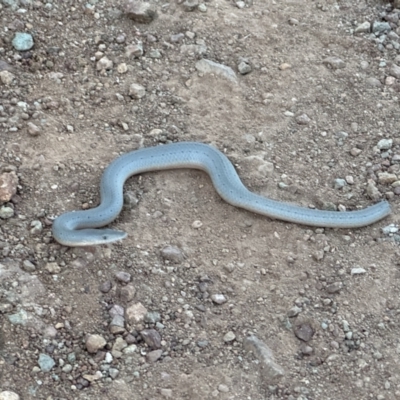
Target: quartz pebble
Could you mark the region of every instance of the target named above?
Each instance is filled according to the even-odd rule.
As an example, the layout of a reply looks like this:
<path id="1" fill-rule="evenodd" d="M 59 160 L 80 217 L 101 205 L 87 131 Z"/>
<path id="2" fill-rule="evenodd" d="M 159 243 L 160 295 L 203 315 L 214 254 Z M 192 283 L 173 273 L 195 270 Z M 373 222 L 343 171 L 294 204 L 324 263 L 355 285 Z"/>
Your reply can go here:
<path id="1" fill-rule="evenodd" d="M 351 275 L 356 275 L 365 274 L 366 272 L 366 270 L 365 269 L 360 267 L 355 267 L 357 268 L 352 268 L 351 271 Z"/>
<path id="2" fill-rule="evenodd" d="M 226 297 L 222 294 L 214 294 L 212 295 L 211 296 L 211 300 L 216 304 L 220 304 L 218 305 L 225 303 L 227 301 Z"/>
<path id="3" fill-rule="evenodd" d="M 1 392 L 0 393 L 0 400 L 20 400 L 20 396 L 16 393 L 11 391 L 3 391 Z"/>

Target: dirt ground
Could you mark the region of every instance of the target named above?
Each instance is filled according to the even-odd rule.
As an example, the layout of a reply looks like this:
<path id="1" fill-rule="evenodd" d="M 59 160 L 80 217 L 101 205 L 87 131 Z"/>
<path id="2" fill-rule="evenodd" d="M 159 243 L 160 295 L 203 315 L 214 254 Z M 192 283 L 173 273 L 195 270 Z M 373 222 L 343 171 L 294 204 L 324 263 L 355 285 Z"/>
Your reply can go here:
<path id="1" fill-rule="evenodd" d="M 299 399 L 400 399 L 400 277 L 397 227 L 399 211 L 400 178 L 399 93 L 400 89 L 399 12 L 392 5 L 373 1 L 254 0 L 150 1 L 158 16 L 146 24 L 130 19 L 122 0 L 65 0 L 61 1 L 1 0 L 0 5 L 0 69 L 5 72 L 0 87 L 0 173 L 15 171 L 19 180 L 16 194 L 3 207 L 14 214 L 0 219 L 0 399 Z M 214 145 L 230 158 L 246 186 L 258 194 L 308 207 L 355 210 L 387 198 L 393 213 L 382 221 L 361 229 L 317 229 L 269 219 L 234 207 L 221 200 L 206 174 L 195 170 L 161 171 L 130 178 L 125 185 L 127 205 L 112 226 L 129 233 L 121 243 L 90 248 L 68 248 L 55 242 L 51 234 L 52 219 L 64 212 L 92 207 L 99 203 L 99 183 L 102 170 L 117 156 L 133 149 L 178 141 L 198 141 Z M 246 350 L 243 342 L 253 334 L 272 351 L 279 377 L 270 378 L 268 361 Z M 234 70 L 236 78 L 197 70 L 199 59 L 210 60 Z M 31 34 L 35 43 L 30 50 L 17 51 L 12 43 L 17 31 Z M 109 325 L 117 313 L 123 319 L 133 306 L 144 310 L 139 320 Z M 99 335 L 101 344 L 90 353 L 88 338 Z M 372 28 L 356 29 L 370 21 Z"/>

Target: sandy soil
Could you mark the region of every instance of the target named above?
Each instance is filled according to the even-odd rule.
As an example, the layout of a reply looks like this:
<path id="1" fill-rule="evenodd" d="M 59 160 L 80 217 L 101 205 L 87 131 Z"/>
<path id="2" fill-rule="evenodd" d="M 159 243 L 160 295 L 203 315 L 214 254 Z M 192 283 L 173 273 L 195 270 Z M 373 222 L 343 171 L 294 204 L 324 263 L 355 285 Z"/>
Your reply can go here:
<path id="1" fill-rule="evenodd" d="M 400 175 L 399 98 L 397 34 L 398 13 L 389 5 L 370 1 L 251 1 L 209 0 L 189 12 L 191 1 L 151 1 L 159 16 L 147 24 L 129 19 L 120 1 L 2 1 L 0 11 L 0 69 L 9 69 L 13 80 L 0 86 L 0 172 L 16 171 L 19 179 L 17 194 L 5 205 L 15 210 L 12 218 L 0 219 L 0 390 L 16 394 L 0 394 L 1 399 L 231 399 L 400 399 L 399 272 L 397 179 Z M 60 213 L 98 205 L 100 172 L 117 156 L 133 149 L 176 141 L 198 141 L 215 145 L 230 158 L 247 187 L 262 195 L 308 207 L 355 210 L 387 198 L 394 210 L 387 219 L 361 229 L 317 229 L 268 219 L 230 206 L 219 198 L 206 174 L 195 170 L 162 171 L 131 178 L 125 186 L 129 203 L 112 226 L 129 233 L 122 243 L 92 248 L 67 248 L 56 243 L 51 236 L 51 221 Z M 242 342 L 252 334 L 268 346 L 284 375 L 272 381 L 257 355 L 247 352 Z M 143 321 L 126 323 L 117 334 L 110 330 L 111 313 L 140 303 L 148 312 Z M 203 57 L 234 69 L 236 81 L 217 74 L 197 72 L 196 63 Z M 353 32 L 361 23 L 389 20 L 392 30 L 374 34 Z M 12 41 L 17 31 L 31 33 L 35 45 L 28 51 L 15 51 Z M 96 353 L 88 353 L 87 339 L 96 333 L 106 340 Z M 159 344 L 143 339 L 145 329 L 153 329 L 162 337 Z M 145 95 L 137 100 L 130 87 L 135 83 L 145 87 Z M 54 362 L 49 372 L 38 362 L 41 354 Z M 239 64 L 252 70 L 243 76 L 238 70 Z M 382 139 L 390 139 L 387 148 L 378 145 Z M 381 230 L 394 223 L 391 235 Z M 174 245 L 172 257 L 164 249 Z"/>

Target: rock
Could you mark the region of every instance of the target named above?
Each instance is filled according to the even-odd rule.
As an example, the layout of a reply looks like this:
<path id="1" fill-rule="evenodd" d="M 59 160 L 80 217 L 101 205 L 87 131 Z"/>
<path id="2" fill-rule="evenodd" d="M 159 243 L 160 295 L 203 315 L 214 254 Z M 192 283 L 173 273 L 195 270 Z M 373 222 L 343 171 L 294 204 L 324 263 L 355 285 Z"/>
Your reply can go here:
<path id="1" fill-rule="evenodd" d="M 399 231 L 399 227 L 394 224 L 389 224 L 391 225 L 386 226 L 381 229 L 383 234 L 388 235 L 395 233 L 397 233 Z"/>
<path id="2" fill-rule="evenodd" d="M 251 72 L 252 70 L 252 69 L 251 65 L 243 61 L 241 61 L 238 65 L 238 70 L 241 75 L 245 75 Z"/>
<path id="3" fill-rule="evenodd" d="M 12 44 L 14 48 L 18 51 L 25 51 L 29 50 L 33 47 L 34 43 L 32 35 L 28 33 L 22 32 L 17 32 L 14 37 L 12 41 Z"/>
<path id="4" fill-rule="evenodd" d="M 369 21 L 366 21 L 356 27 L 354 31 L 354 33 L 358 34 L 359 33 L 369 33 L 371 30 L 371 25 Z"/>
<path id="5" fill-rule="evenodd" d="M 280 70 L 283 71 L 287 70 L 292 68 L 292 65 L 288 63 L 282 63 L 279 67 Z"/>
<path id="6" fill-rule="evenodd" d="M 306 125 L 310 124 L 311 120 L 308 116 L 307 114 L 302 114 L 298 116 L 297 115 L 296 120 L 297 124 L 302 125 Z"/>
<path id="7" fill-rule="evenodd" d="M 51 274 L 59 274 L 61 271 L 61 267 L 55 262 L 51 262 L 46 264 L 45 269 Z"/>
<path id="8" fill-rule="evenodd" d="M 365 274 L 366 272 L 366 270 L 365 269 L 360 267 L 355 267 L 357 268 L 352 268 L 351 271 L 351 275 L 356 275 Z"/>
<path id="9" fill-rule="evenodd" d="M 115 368 L 110 368 L 108 371 L 109 375 L 112 379 L 116 379 L 119 374 L 119 370 Z"/>
<path id="10" fill-rule="evenodd" d="M 33 220 L 30 225 L 31 229 L 30 230 L 30 234 L 34 236 L 37 235 L 39 235 L 43 230 L 43 226 L 42 222 L 38 220 Z"/>
<path id="11" fill-rule="evenodd" d="M 149 57 L 155 59 L 160 59 L 162 56 L 161 52 L 157 49 L 154 49 L 150 51 L 149 50 L 148 55 Z"/>
<path id="12" fill-rule="evenodd" d="M 185 0 L 182 5 L 183 9 L 188 12 L 194 11 L 198 6 L 199 4 L 199 0 Z"/>
<path id="13" fill-rule="evenodd" d="M 302 340 L 306 342 L 310 341 L 315 333 L 315 331 L 311 324 L 307 321 L 297 321 L 294 325 L 294 332 L 296 336 L 297 337 Z"/>
<path id="14" fill-rule="evenodd" d="M 335 179 L 334 184 L 334 188 L 337 189 L 342 189 L 343 187 L 347 185 L 347 183 L 345 179 L 337 178 L 339 179 Z"/>
<path id="15" fill-rule="evenodd" d="M 370 77 L 366 79 L 366 82 L 367 86 L 374 87 L 381 87 L 382 85 L 382 84 L 379 79 L 378 79 L 374 77 Z"/>
<path id="16" fill-rule="evenodd" d="M 117 337 L 113 345 L 112 350 L 114 351 L 118 351 L 120 352 L 128 346 L 127 342 L 121 337 Z"/>
<path id="17" fill-rule="evenodd" d="M 377 35 L 379 35 L 385 32 L 387 32 L 391 30 L 391 27 L 389 23 L 387 22 L 374 21 L 372 25 L 372 32 L 376 34 Z"/>
<path id="18" fill-rule="evenodd" d="M 212 295 L 211 296 L 211 300 L 216 304 L 220 304 L 218 305 L 225 303 L 227 301 L 226 297 L 222 294 L 214 294 Z"/>
<path id="19" fill-rule="evenodd" d="M 375 200 L 375 201 L 380 199 L 382 195 L 381 194 L 376 186 L 375 182 L 372 180 L 368 180 L 367 187 L 366 191 L 367 191 L 368 196 L 373 200 Z"/>
<path id="20" fill-rule="evenodd" d="M 398 79 L 400 79 L 400 67 L 398 65 L 394 64 L 392 64 L 392 65 L 388 72 L 389 75 Z"/>
<path id="21" fill-rule="evenodd" d="M 20 400 L 20 396 L 16 393 L 11 391 L 2 391 L 4 392 L 0 392 L 0 400 Z"/>
<path id="22" fill-rule="evenodd" d="M 15 78 L 15 75 L 9 71 L 5 70 L 1 71 L 0 72 L 0 79 L 3 84 L 7 86 L 11 85 Z"/>
<path id="23" fill-rule="evenodd" d="M 146 358 L 147 362 L 152 363 L 156 362 L 162 355 L 163 351 L 160 349 L 158 350 L 154 350 L 150 352 L 146 355 Z"/>
<path id="24" fill-rule="evenodd" d="M 224 384 L 220 384 L 219 386 L 218 384 L 218 391 L 222 393 L 226 393 L 229 392 L 229 388 L 228 386 Z"/>
<path id="25" fill-rule="evenodd" d="M 126 284 L 130 282 L 131 280 L 131 274 L 124 271 L 118 271 L 115 275 L 115 279 L 121 283 L 125 283 Z"/>
<path id="26" fill-rule="evenodd" d="M 356 147 L 352 148 L 350 151 L 350 154 L 354 157 L 356 157 L 362 153 L 362 150 L 358 148 L 354 148 Z"/>
<path id="27" fill-rule="evenodd" d="M 297 306 L 293 306 L 287 313 L 288 317 L 291 318 L 297 316 L 302 310 L 301 308 Z"/>
<path id="28" fill-rule="evenodd" d="M 120 63 L 117 67 L 117 72 L 121 74 L 123 74 L 127 72 L 128 71 L 128 67 L 126 63 Z"/>
<path id="29" fill-rule="evenodd" d="M 337 57 L 331 56 L 333 57 L 329 57 L 323 60 L 323 63 L 330 66 L 333 69 L 342 69 L 346 67 L 346 66 L 345 62 L 341 59 Z"/>
<path id="30" fill-rule="evenodd" d="M 185 54 L 194 55 L 202 55 L 207 52 L 207 47 L 203 44 L 190 44 L 186 45 L 182 45 L 180 48 L 180 52 Z"/>
<path id="31" fill-rule="evenodd" d="M 185 36 L 183 33 L 177 33 L 179 34 L 174 34 L 170 36 L 170 41 L 173 43 L 177 43 L 183 40 Z"/>
<path id="32" fill-rule="evenodd" d="M 343 286 L 342 282 L 335 282 L 326 286 L 326 291 L 330 294 L 338 293 L 342 288 Z"/>
<path id="33" fill-rule="evenodd" d="M 390 184 L 394 182 L 398 179 L 396 175 L 391 173 L 385 172 L 380 172 L 382 173 L 378 173 L 378 178 L 380 183 L 383 184 Z"/>
<path id="34" fill-rule="evenodd" d="M 125 311 L 125 318 L 129 324 L 137 324 L 144 321 L 145 315 L 147 314 L 147 310 L 141 303 L 137 303 L 128 307 Z"/>
<path id="35" fill-rule="evenodd" d="M 141 84 L 132 83 L 129 88 L 129 92 L 128 93 L 130 97 L 135 99 L 139 99 L 143 98 L 146 94 L 146 90 L 144 86 L 140 85 Z"/>
<path id="36" fill-rule="evenodd" d="M 243 342 L 243 346 L 244 350 L 248 352 L 252 352 L 259 361 L 258 366 L 260 370 L 260 374 L 263 379 L 265 384 L 276 384 L 284 375 L 284 371 L 282 367 L 276 363 L 272 352 L 268 346 L 254 335 L 246 337 Z"/>
<path id="37" fill-rule="evenodd" d="M 34 136 L 39 136 L 41 132 L 41 130 L 38 126 L 31 122 L 28 122 L 27 125 L 29 135 Z"/>
<path id="38" fill-rule="evenodd" d="M 125 320 L 123 316 L 119 315 L 114 315 L 110 324 L 109 327 L 110 332 L 115 335 L 117 334 L 121 334 L 125 332 Z"/>
<path id="39" fill-rule="evenodd" d="M 125 53 L 127 57 L 132 58 L 137 57 L 137 58 L 142 56 L 143 54 L 143 46 L 141 42 L 136 44 L 127 45 L 125 49 Z"/>
<path id="40" fill-rule="evenodd" d="M 123 354 L 126 354 L 127 355 L 135 353 L 137 349 L 137 346 L 135 344 L 131 344 L 129 345 L 123 350 Z M 129 335 L 128 334 L 125 338 L 129 337 Z"/>
<path id="41" fill-rule="evenodd" d="M 13 72 L 14 68 L 7 62 L 3 60 L 0 59 L 0 71 L 2 71 L 6 70 L 12 72 Z"/>
<path id="42" fill-rule="evenodd" d="M 84 374 L 82 375 L 83 379 L 82 378 L 78 379 L 78 382 L 84 387 L 85 387 L 89 386 L 89 382 L 94 382 L 98 380 L 103 378 L 103 375 L 101 371 L 96 371 L 96 373 L 94 374 Z"/>
<path id="43" fill-rule="evenodd" d="M 96 65 L 96 69 L 99 71 L 112 69 L 113 65 L 113 61 L 112 61 L 106 57 L 101 57 L 103 58 L 99 59 Z"/>
<path id="44" fill-rule="evenodd" d="M 155 349 L 159 349 L 161 346 L 161 336 L 157 330 L 153 329 L 145 329 L 140 332 L 140 334 L 145 342 L 150 348 Z"/>
<path id="45" fill-rule="evenodd" d="M 151 312 L 149 312 L 145 315 L 144 322 L 151 324 L 156 324 L 156 323 L 161 321 L 161 316 L 159 312 L 153 311 Z"/>
<path id="46" fill-rule="evenodd" d="M 24 260 L 23 262 L 22 269 L 27 272 L 34 272 L 36 270 L 36 266 L 30 261 L 28 260 Z"/>
<path id="47" fill-rule="evenodd" d="M 164 260 L 167 260 L 175 264 L 178 264 L 184 261 L 184 256 L 182 252 L 178 247 L 169 245 L 170 246 L 167 246 L 161 250 L 161 255 Z"/>
<path id="48" fill-rule="evenodd" d="M 14 171 L 10 171 L 12 172 L 6 172 L 0 175 L 0 202 L 7 202 L 11 200 L 12 196 L 16 194 L 17 190 L 18 181 L 18 177 Z"/>
<path id="49" fill-rule="evenodd" d="M 157 12 L 155 7 L 151 4 L 146 2 L 142 2 L 138 0 L 128 0 L 125 6 L 125 12 L 128 17 L 129 18 L 139 23 L 149 23 L 153 21 L 157 16 Z"/>
<path id="50" fill-rule="evenodd" d="M 100 335 L 96 334 L 92 334 L 87 337 L 86 342 L 86 347 L 89 353 L 95 353 L 99 350 L 103 348 L 106 344 L 107 343 L 105 339 Z"/>
<path id="51" fill-rule="evenodd" d="M 130 209 L 132 209 L 136 207 L 138 205 L 139 201 L 138 197 L 133 192 L 129 191 L 128 190 L 125 194 L 124 192 L 124 205 Z M 143 139 L 141 139 L 141 141 L 138 147 L 138 148 L 142 146 Z"/>
<path id="52" fill-rule="evenodd" d="M 393 140 L 391 139 L 381 139 L 377 144 L 377 148 L 380 150 L 387 150 L 391 148 L 392 148 L 393 142 Z"/>
<path id="53" fill-rule="evenodd" d="M 132 285 L 127 285 L 117 289 L 117 294 L 119 298 L 122 302 L 127 303 L 133 300 L 135 296 L 136 292 L 136 288 Z"/>
<path id="54" fill-rule="evenodd" d="M 195 64 L 195 68 L 200 72 L 204 74 L 213 74 L 217 76 L 223 77 L 233 82 L 237 82 L 237 78 L 235 73 L 232 68 L 206 59 L 201 59 Z"/>
<path id="55" fill-rule="evenodd" d="M 205 13 L 206 13 L 208 8 L 207 7 L 204 3 L 200 3 L 202 4 L 199 4 L 198 9 L 200 12 Z"/>
<path id="56" fill-rule="evenodd" d="M 99 290 L 103 293 L 108 293 L 112 288 L 112 283 L 111 281 L 107 281 L 105 282 L 104 282 L 100 285 Z"/>
<path id="57" fill-rule="evenodd" d="M 4 219 L 8 219 L 14 216 L 14 209 L 11 207 L 6 206 L 2 206 L 1 208 L 0 206 L 0 218 Z"/>
<path id="58" fill-rule="evenodd" d="M 224 342 L 227 343 L 231 342 L 236 339 L 236 335 L 235 334 L 233 331 L 230 331 L 226 333 L 223 338 Z"/>
<path id="59" fill-rule="evenodd" d="M 55 363 L 54 359 L 47 355 L 48 354 L 41 353 L 39 356 L 38 362 L 39 366 L 43 373 L 44 372 L 48 372 L 54 367 L 56 363 Z"/>

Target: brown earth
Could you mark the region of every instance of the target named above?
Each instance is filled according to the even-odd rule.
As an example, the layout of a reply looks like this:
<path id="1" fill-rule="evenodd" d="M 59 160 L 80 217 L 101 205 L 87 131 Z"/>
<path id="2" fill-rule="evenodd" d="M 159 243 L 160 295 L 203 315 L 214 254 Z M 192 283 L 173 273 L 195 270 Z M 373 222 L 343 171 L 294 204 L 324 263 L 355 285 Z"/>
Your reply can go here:
<path id="1" fill-rule="evenodd" d="M 400 63 L 396 46 L 378 46 L 367 33 L 354 34 L 354 29 L 365 21 L 379 21 L 391 12 L 391 6 L 368 1 L 244 1 L 245 7 L 228 0 L 211 0 L 189 13 L 187 3 L 152 1 L 159 16 L 149 24 L 136 23 L 126 16 L 122 2 L 109 0 L 84 2 L 76 1 L 22 2 L 15 10 L 0 2 L 0 56 L 16 79 L 0 87 L 1 172 L 15 170 L 19 178 L 18 191 L 10 203 L 15 216 L 1 220 L 0 319 L 0 390 L 16 392 L 22 399 L 326 399 L 400 399 L 399 274 L 397 235 L 387 235 L 380 229 L 398 221 L 399 200 L 395 188 L 378 177 L 380 172 L 399 173 L 399 79 L 390 75 L 391 63 Z M 386 219 L 363 229 L 318 229 L 275 221 L 233 207 L 220 200 L 205 173 L 189 170 L 155 172 L 129 179 L 124 188 L 137 205 L 127 206 L 112 226 L 127 232 L 129 237 L 119 244 L 79 249 L 60 246 L 51 237 L 51 219 L 64 212 L 97 205 L 101 172 L 116 156 L 134 149 L 176 141 L 198 141 L 213 144 L 231 159 L 247 187 L 261 195 L 309 207 L 363 208 L 374 202 L 367 193 L 367 182 L 375 182 L 378 196 L 389 199 L 393 213 Z M 160 315 L 160 323 L 143 322 L 116 336 L 109 331 L 109 309 L 116 304 L 125 307 L 137 303 Z M 260 371 L 257 359 L 243 349 L 242 341 L 252 333 L 268 345 L 285 374 L 278 382 L 269 381 Z M 235 69 L 237 83 L 218 75 L 198 73 L 194 65 L 202 57 Z M 146 354 L 151 350 L 139 333 L 145 328 L 154 328 L 161 334 L 163 355 L 151 364 Z M 18 53 L 11 44 L 16 31 L 30 32 L 36 41 L 32 50 Z M 105 337 L 107 346 L 95 356 L 86 352 L 85 339 L 92 333 Z M 114 278 L 120 270 L 131 274 L 134 299 L 120 298 L 123 285 Z M 112 348 L 118 338 L 130 333 L 138 349 L 129 355 Z M 177 246 L 185 258 L 175 264 L 161 255 L 168 245 Z M 41 371 L 37 363 L 41 353 L 49 355 L 56 363 L 50 372 Z M 146 95 L 138 100 L 128 94 L 132 82 L 146 87 Z M 142 42 L 144 54 L 136 58 L 128 55 L 125 47 Z M 295 336 L 299 324 L 315 333 L 306 343 Z M 33 319 L 17 325 L 8 319 L 23 310 Z M 114 63 L 107 69 L 97 69 L 97 61 L 104 56 Z M 390 150 L 377 149 L 380 139 L 393 139 Z M 244 76 L 236 69 L 242 60 L 253 68 Z M 210 298 L 222 293 L 228 301 L 218 306 Z M 101 370 L 103 377 L 90 383 L 86 376 Z M 106 294 L 98 288 L 108 280 L 114 287 Z M 337 178 L 349 182 L 341 190 L 333 187 Z M 29 133 L 29 121 L 39 129 L 36 136 Z M 32 221 L 40 221 L 43 227 L 32 232 Z M 328 57 L 338 57 L 344 64 L 328 63 Z M 223 341 L 228 332 L 234 332 L 234 340 Z M 113 358 L 108 364 L 103 359 L 108 350 Z M 353 268 L 364 268 L 363 274 L 351 274 Z M 288 317 L 296 305 L 298 316 Z M 118 371 L 117 376 L 108 373 L 109 367 Z M 34 265 L 27 272 L 26 260 Z M 72 372 L 62 367 L 70 363 Z"/>

